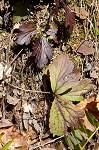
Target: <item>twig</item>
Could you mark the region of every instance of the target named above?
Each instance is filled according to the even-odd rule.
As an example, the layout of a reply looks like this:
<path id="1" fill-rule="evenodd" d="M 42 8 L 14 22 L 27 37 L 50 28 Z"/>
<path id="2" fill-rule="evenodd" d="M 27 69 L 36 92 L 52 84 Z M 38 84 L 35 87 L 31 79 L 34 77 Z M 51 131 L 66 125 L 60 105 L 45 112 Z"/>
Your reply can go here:
<path id="1" fill-rule="evenodd" d="M 59 137 L 45 143 L 45 144 L 37 146 L 32 148 L 32 150 L 42 147 L 49 144 L 53 143 L 58 140 L 62 139 L 64 137 L 65 136 L 63 135 Z"/>
<path id="2" fill-rule="evenodd" d="M 6 84 L 7 84 L 16 89 L 21 90 L 26 92 L 35 93 L 45 93 L 50 94 L 50 92 L 39 91 L 27 90 L 19 87 L 6 82 Z"/>
<path id="3" fill-rule="evenodd" d="M 21 50 L 13 59 L 8 65 L 8 66 L 5 71 L 4 73 L 6 73 L 11 66 L 15 61 L 16 60 L 23 50 L 22 48 Z"/>

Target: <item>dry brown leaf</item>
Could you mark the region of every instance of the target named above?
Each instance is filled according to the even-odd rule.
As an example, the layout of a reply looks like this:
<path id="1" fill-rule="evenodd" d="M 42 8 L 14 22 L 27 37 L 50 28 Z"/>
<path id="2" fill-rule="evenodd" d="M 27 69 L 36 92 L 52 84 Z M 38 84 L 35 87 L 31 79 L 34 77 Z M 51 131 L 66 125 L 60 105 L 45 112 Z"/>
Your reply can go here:
<path id="1" fill-rule="evenodd" d="M 14 125 L 10 122 L 9 121 L 8 119 L 1 119 L 0 122 L 0 129 L 3 128 L 7 128 L 12 126 Z"/>
<path id="2" fill-rule="evenodd" d="M 85 100 L 80 102 L 76 105 L 78 109 L 81 109 L 86 110 L 86 108 L 87 104 L 93 102 L 95 98 L 96 97 L 90 97 L 92 98 L 85 99 Z"/>
<path id="3" fill-rule="evenodd" d="M 76 16 L 83 20 L 87 18 L 89 15 L 89 13 L 84 9 L 86 8 L 82 7 L 83 8 L 75 6 L 75 10 Z"/>
<path id="4" fill-rule="evenodd" d="M 20 100 L 20 99 L 15 96 L 13 96 L 7 95 L 7 103 L 15 106 Z"/>
<path id="5" fill-rule="evenodd" d="M 28 144 L 27 135 L 25 134 L 26 135 L 22 135 L 18 129 L 13 126 L 14 127 L 11 127 L 7 129 L 2 129 L 1 128 L 0 133 L 4 133 L 4 134 L 1 139 L 1 140 L 4 145 L 13 139 L 14 139 L 14 140 L 10 146 L 9 148 L 12 150 L 17 150 L 15 149 L 19 150 L 23 148 L 24 150 L 28 150 Z"/>
<path id="6" fill-rule="evenodd" d="M 96 98 L 94 97 L 90 97 L 92 98 L 85 99 L 85 100 L 80 102 L 76 105 L 78 109 L 80 109 L 84 111 L 84 112 L 87 111 L 95 116 L 98 120 L 99 118 L 99 117 L 97 118 L 97 113 L 99 113 L 96 107 L 97 101 L 96 103 Z M 92 133 L 95 129 L 93 125 L 89 122 L 86 116 L 86 114 L 83 119 L 84 121 L 84 123 L 83 123 L 86 127 L 88 129 L 92 131 Z"/>
<path id="7" fill-rule="evenodd" d="M 80 109 L 84 111 L 86 110 L 87 111 L 96 117 L 97 120 L 99 120 L 99 115 L 96 114 L 99 114 L 99 96 L 96 97 L 98 98 L 93 97 L 86 99 L 85 100 L 80 102 L 76 105 L 78 109 Z"/>
<path id="8" fill-rule="evenodd" d="M 92 42 L 88 41 L 82 41 L 80 45 L 77 50 L 77 52 L 82 54 L 85 55 L 89 55 L 94 54 L 95 50 L 93 47 L 93 46 Z"/>

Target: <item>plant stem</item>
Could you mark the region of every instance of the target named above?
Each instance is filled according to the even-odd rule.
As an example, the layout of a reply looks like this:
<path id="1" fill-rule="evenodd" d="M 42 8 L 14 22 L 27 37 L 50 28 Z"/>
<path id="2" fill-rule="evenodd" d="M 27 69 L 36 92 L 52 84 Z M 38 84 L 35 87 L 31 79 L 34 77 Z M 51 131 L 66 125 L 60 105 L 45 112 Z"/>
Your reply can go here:
<path id="1" fill-rule="evenodd" d="M 83 150 L 88 142 L 89 142 L 94 135 L 99 129 L 99 126 L 98 126 L 93 133 L 87 140 L 83 146 L 80 150 Z"/>

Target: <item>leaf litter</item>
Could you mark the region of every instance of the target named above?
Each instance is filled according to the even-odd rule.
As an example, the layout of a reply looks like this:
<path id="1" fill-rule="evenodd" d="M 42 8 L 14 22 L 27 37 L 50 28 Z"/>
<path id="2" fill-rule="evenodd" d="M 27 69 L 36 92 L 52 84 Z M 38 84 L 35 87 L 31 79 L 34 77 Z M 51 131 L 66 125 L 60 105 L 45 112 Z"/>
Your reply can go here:
<path id="1" fill-rule="evenodd" d="M 42 132 L 46 130 L 46 117 L 43 115 L 46 114 L 48 119 L 48 114 L 45 109 L 45 102 L 46 96 L 41 93 L 34 93 L 33 91 L 41 91 L 40 86 L 41 88 L 42 82 L 39 78 L 36 82 L 35 79 L 35 74 L 33 73 L 34 69 L 30 66 L 26 67 L 27 71 L 23 69 L 25 65 L 27 59 L 30 55 L 30 51 L 25 51 L 26 53 L 23 58 L 23 52 L 16 61 L 16 62 L 12 64 L 12 70 L 10 74 L 10 79 L 4 85 L 4 82 L 0 81 L 0 84 L 2 84 L 2 90 L 0 90 L 1 95 L 0 99 L 0 106 L 1 106 L 0 110 L 2 115 L 0 117 L 5 117 L 4 124 L 7 120 L 10 124 L 10 122 L 16 126 L 21 129 L 14 128 L 14 130 L 20 134 L 20 130 L 22 135 L 23 140 L 20 145 L 16 139 L 16 147 L 12 146 L 11 149 L 15 149 L 15 147 L 20 148 L 23 143 L 27 144 L 28 147 L 33 147 L 38 145 L 40 141 L 46 142 L 40 138 L 42 137 Z M 54 100 L 50 102 L 52 104 L 50 112 L 52 115 L 54 110 L 58 116 L 58 118 L 54 115 L 55 119 L 51 118 L 52 122 L 50 124 L 50 130 L 53 135 L 61 135 L 68 132 L 68 127 L 73 125 L 76 127 L 76 123 L 80 117 L 84 119 L 82 110 L 76 109 L 75 103 L 83 100 L 83 94 L 88 92 L 92 87 L 91 81 L 88 79 L 82 79 L 82 72 L 80 67 L 80 70 L 75 67 L 74 60 L 70 59 L 67 55 L 63 56 L 65 57 L 57 56 L 57 59 L 51 58 L 53 57 L 54 49 L 52 50 L 53 43 L 48 42 L 47 36 L 53 36 L 53 40 L 57 35 L 57 29 L 53 30 L 49 29 L 46 35 L 40 35 L 40 37 L 37 37 L 37 43 L 33 42 L 34 46 L 35 44 L 39 47 L 39 51 L 35 52 L 35 58 L 32 59 L 33 62 L 35 60 L 36 65 L 38 68 L 42 68 L 53 59 L 50 65 L 53 69 L 50 68 L 49 74 L 51 83 L 51 86 L 53 92 Z M 16 43 L 20 45 L 26 45 L 30 44 L 35 36 L 38 31 L 36 31 L 36 27 L 26 25 L 22 23 L 23 25 L 18 28 L 22 31 L 18 34 L 17 38 Z M 75 32 L 71 33 L 75 30 L 76 19 L 74 18 L 76 14 L 71 10 L 71 6 L 69 6 L 69 11 L 65 10 L 65 17 L 64 21 L 66 28 L 68 28 L 69 33 L 74 37 Z M 96 50 L 92 48 L 93 44 L 88 42 L 84 44 L 82 48 L 78 49 L 78 53 L 88 56 L 89 60 L 87 61 L 92 61 L 94 57 L 90 58 L 90 55 L 93 56 Z M 86 104 L 88 104 L 86 110 L 94 110 L 99 110 L 98 103 L 98 97 L 95 97 L 96 100 Z M 3 52 L 3 47 L 6 47 L 4 42 L 4 46 L 2 46 L 2 54 L 1 59 L 3 59 L 3 63 L 8 62 L 5 56 L 5 52 L 9 52 L 8 59 L 12 58 L 13 54 L 12 50 L 5 49 Z M 5 127 L 8 129 L 1 129 L 1 132 L 7 133 L 3 139 L 7 139 L 9 133 L 16 135 L 10 127 Z M 87 14 L 86 9 L 80 11 L 80 14 L 78 18 L 84 21 L 87 17 L 91 17 Z M 92 81 L 97 81 L 98 77 L 98 69 L 96 69 L 97 78 L 93 77 L 93 75 L 87 77 L 92 79 Z M 73 58 L 73 54 L 66 49 L 65 54 L 69 53 L 70 57 Z M 81 66 L 79 60 L 79 56 L 75 55 L 78 62 L 78 65 Z M 61 1 L 55 1 L 58 8 Z M 55 123 L 62 127 L 61 129 L 55 127 Z M 27 104 L 25 111 L 24 112 L 23 104 Z M 54 77 L 52 85 L 51 73 Z M 22 84 L 24 85 L 24 91 L 21 90 Z M 50 104 L 46 104 L 48 105 L 47 109 L 50 110 Z M 48 96 L 47 102 L 52 97 Z M 28 133 L 23 133 L 23 130 L 28 131 Z M 93 91 L 97 96 L 97 90 Z M 57 52 L 61 53 L 59 47 Z M 32 140 L 26 138 L 28 135 Z M 79 43 L 82 39 L 79 36 Z M 59 57 L 62 61 L 62 63 L 59 62 Z M 94 65 L 93 70 L 97 66 L 99 65 Z M 10 141 L 15 136 L 11 136 Z M 54 128 L 57 129 L 57 134 L 54 129 Z M 63 145 L 58 142 L 57 145 Z M 55 69 L 54 73 L 50 72 Z M 21 141 L 20 136 L 18 136 L 19 140 Z M 53 146 L 55 149 L 55 141 Z M 90 48 L 88 48 L 88 45 L 91 45 Z M 12 98 L 10 100 L 9 94 Z M 88 128 L 90 126 L 87 122 Z M 3 143 L 9 142 L 7 140 Z M 65 58 L 68 61 L 64 61 Z M 21 87 L 18 90 L 17 87 Z M 29 93 L 29 90 L 33 92 Z M 88 93 L 88 97 L 91 95 Z M 64 121 L 64 127 L 62 126 Z M 49 137 L 48 140 L 52 140 Z M 27 142 L 27 141 L 29 141 L 29 146 Z M 59 148 L 63 150 L 63 147 Z M 46 49 L 46 44 L 47 46 L 48 49 Z M 41 27 L 44 25 L 42 23 Z M 58 147 L 56 145 L 56 150 Z M 89 39 L 92 40 L 89 36 Z M 81 60 L 82 56 L 80 55 Z M 48 83 L 47 86 L 50 86 Z M 60 119 L 60 122 L 57 120 Z M 54 123 L 54 126 L 51 125 Z M 50 137 L 50 134 L 47 135 Z M 21 27 L 23 26 L 23 30 Z M 0 42 L 4 40 L 0 40 Z M 73 42 L 76 43 L 76 41 Z M 71 45 L 72 47 L 72 42 Z M 32 54 L 33 56 L 33 51 Z"/>

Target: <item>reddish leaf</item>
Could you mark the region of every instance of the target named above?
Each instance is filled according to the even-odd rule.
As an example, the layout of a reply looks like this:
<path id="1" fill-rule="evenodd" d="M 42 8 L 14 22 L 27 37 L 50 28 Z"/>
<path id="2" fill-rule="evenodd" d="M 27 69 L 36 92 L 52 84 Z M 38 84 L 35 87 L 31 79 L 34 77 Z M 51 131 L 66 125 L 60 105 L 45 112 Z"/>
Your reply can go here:
<path id="1" fill-rule="evenodd" d="M 20 45 L 24 45 L 22 44 L 28 45 L 30 43 L 31 39 L 33 36 L 34 34 L 35 36 L 36 32 L 34 25 L 30 24 L 26 24 L 19 27 L 20 32 L 21 31 L 17 36 L 17 38 L 16 43 Z"/>
<path id="2" fill-rule="evenodd" d="M 35 56 L 35 62 L 37 65 L 37 67 L 41 69 L 43 66 L 47 64 L 50 59 L 51 61 L 51 59 L 53 55 L 53 51 L 51 47 L 47 41 L 46 37 L 41 37 L 41 39 L 39 40 L 37 39 L 33 47 L 33 56 Z"/>
<path id="3" fill-rule="evenodd" d="M 65 13 L 66 13 L 65 20 L 65 25 L 68 30 L 70 34 L 72 33 L 75 21 L 75 13 L 71 11 L 69 7 L 66 6 L 68 5 L 64 5 Z"/>

